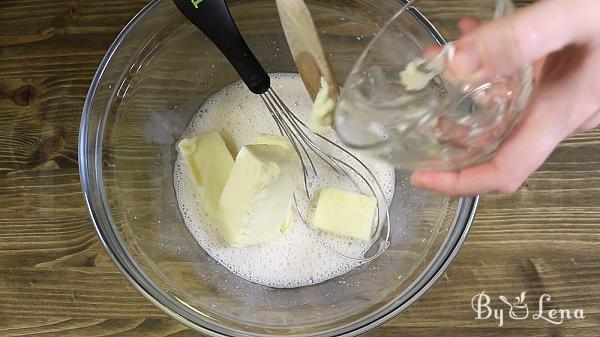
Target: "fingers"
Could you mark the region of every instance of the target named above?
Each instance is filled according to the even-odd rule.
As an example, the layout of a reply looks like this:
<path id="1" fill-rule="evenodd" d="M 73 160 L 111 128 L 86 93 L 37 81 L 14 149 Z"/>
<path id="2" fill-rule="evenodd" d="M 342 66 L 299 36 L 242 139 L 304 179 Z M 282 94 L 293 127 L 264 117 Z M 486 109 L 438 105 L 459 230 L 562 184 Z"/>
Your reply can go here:
<path id="1" fill-rule="evenodd" d="M 512 15 L 484 24 L 473 30 L 475 23 L 470 20 L 461 21 L 459 25 L 463 30 L 471 31 L 456 42 L 456 53 L 454 59 L 450 63 L 452 70 L 460 77 L 472 79 L 486 78 L 494 75 L 510 73 L 547 55 L 577 40 L 583 35 L 591 30 L 585 26 L 596 26 L 594 19 L 599 13 L 586 14 L 586 10 L 580 10 L 582 16 L 577 20 L 573 20 L 573 13 L 566 10 L 564 0 L 546 0 L 534 4 L 519 11 Z M 591 5 L 599 1 L 580 1 Z M 592 7 L 598 7 L 597 3 Z"/>
<path id="2" fill-rule="evenodd" d="M 565 125 L 561 113 L 563 106 L 555 101 L 545 98 L 532 103 L 530 113 L 526 115 L 522 123 L 500 147 L 491 161 L 454 172 L 415 172 L 410 179 L 415 186 L 452 196 L 470 196 L 495 192 L 508 193 L 514 192 L 521 186 L 528 176 L 540 166 L 564 137 L 571 131 Z"/>
<path id="3" fill-rule="evenodd" d="M 480 23 L 476 18 L 470 17 L 463 17 L 458 23 L 458 27 L 462 34 L 467 34 L 473 31 L 478 27 L 479 27 Z M 423 56 L 426 58 L 432 59 L 436 57 L 443 50 L 443 46 L 437 45 L 429 45 L 423 49 Z"/>
<path id="4" fill-rule="evenodd" d="M 443 47 L 439 45 L 432 45 L 425 47 L 423 50 L 423 56 L 428 59 L 432 59 L 436 57 L 443 49 Z"/>
<path id="5" fill-rule="evenodd" d="M 599 126 L 600 126 L 600 110 L 598 110 L 581 125 L 576 131 L 576 133 L 578 133 L 584 131 L 593 129 Z"/>
<path id="6" fill-rule="evenodd" d="M 411 177 L 411 182 L 414 186 L 443 194 L 456 197 L 465 196 L 474 196 L 478 194 L 485 194 L 495 192 L 496 186 L 488 177 L 500 171 L 493 162 L 490 162 L 471 167 L 461 171 L 445 172 L 415 172 Z"/>
<path id="7" fill-rule="evenodd" d="M 480 21 L 473 17 L 463 17 L 458 23 L 458 27 L 463 34 L 467 34 L 472 32 L 481 25 Z"/>

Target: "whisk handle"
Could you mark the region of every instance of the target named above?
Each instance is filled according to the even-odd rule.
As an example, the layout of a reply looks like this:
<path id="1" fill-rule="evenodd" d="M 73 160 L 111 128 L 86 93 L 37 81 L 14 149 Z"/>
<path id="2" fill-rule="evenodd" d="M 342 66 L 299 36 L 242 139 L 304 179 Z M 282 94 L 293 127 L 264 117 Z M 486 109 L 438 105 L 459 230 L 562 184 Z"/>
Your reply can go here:
<path id="1" fill-rule="evenodd" d="M 251 91 L 256 94 L 261 94 L 267 91 L 270 86 L 270 81 L 269 77 L 248 46 L 238 29 L 231 15 L 228 7 L 224 0 L 173 0 L 176 6 L 184 16 L 202 31 L 220 50 L 233 66 L 244 82 Z"/>

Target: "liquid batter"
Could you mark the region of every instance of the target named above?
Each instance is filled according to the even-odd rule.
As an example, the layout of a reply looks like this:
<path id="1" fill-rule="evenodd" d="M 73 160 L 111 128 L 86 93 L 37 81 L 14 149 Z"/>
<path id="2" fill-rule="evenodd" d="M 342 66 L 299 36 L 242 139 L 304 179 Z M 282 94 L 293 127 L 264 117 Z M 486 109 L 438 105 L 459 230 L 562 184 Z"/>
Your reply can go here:
<path id="1" fill-rule="evenodd" d="M 343 274 L 358 266 L 358 262 L 339 255 L 331 247 L 350 256 L 362 256 L 369 247 L 368 243 L 350 239 L 345 239 L 318 232 L 303 223 L 295 210 L 291 227 L 286 233 L 272 241 L 242 248 L 234 248 L 227 245 L 214 224 L 210 223 L 203 208 L 202 199 L 195 187 L 191 173 L 180 154 L 175 165 L 175 187 L 179 206 L 187 227 L 201 246 L 209 255 L 236 275 L 253 282 L 276 288 L 287 288 L 316 284 Z M 254 143 L 259 133 L 279 134 L 275 123 L 258 95 L 252 94 L 241 81 L 225 88 L 207 100 L 192 120 L 182 137 L 189 138 L 210 131 L 218 131 L 228 144 L 234 157 L 242 145 Z M 310 118 L 312 103 L 299 76 L 295 74 L 271 74 L 271 85 L 294 113 L 305 122 Z M 371 169 L 381 184 L 388 204 L 392 198 L 394 187 L 394 171 L 392 167 L 366 158 L 360 158 Z M 349 180 L 340 179 L 338 175 L 333 173 L 319 175 L 320 185 L 352 190 Z M 298 180 L 297 189 L 299 193 L 303 193 L 302 181 Z M 334 140 L 333 135 L 326 135 Z"/>

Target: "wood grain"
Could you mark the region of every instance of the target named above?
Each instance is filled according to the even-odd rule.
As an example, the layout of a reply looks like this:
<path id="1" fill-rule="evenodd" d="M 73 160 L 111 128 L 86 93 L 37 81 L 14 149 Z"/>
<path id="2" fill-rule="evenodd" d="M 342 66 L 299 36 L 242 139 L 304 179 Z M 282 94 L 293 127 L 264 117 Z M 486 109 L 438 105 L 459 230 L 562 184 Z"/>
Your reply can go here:
<path id="1" fill-rule="evenodd" d="M 86 92 L 100 60 L 118 33 L 134 14 L 146 4 L 146 0 L 55 0 L 5 0 L 0 3 L 0 336 L 197 336 L 194 332 L 165 315 L 139 294 L 118 271 L 100 245 L 83 201 L 77 165 L 77 142 L 79 121 Z M 596 336 L 600 330 L 600 156 L 600 130 L 593 130 L 566 140 L 539 171 L 514 195 L 483 197 L 469 238 L 448 272 L 422 299 L 403 314 L 372 332 L 367 336 L 549 336 Z M 470 303 L 472 296 L 483 291 L 495 295 L 515 296 L 522 291 L 528 291 L 532 298 L 543 293 L 551 294 L 553 308 L 583 308 L 587 319 L 554 326 L 538 321 L 507 321 L 502 329 L 492 321 L 476 321 Z M 430 9 L 431 15 L 451 21 L 460 16 L 462 1 L 440 1 L 440 5 Z M 338 29 L 347 31 L 341 23 Z"/>

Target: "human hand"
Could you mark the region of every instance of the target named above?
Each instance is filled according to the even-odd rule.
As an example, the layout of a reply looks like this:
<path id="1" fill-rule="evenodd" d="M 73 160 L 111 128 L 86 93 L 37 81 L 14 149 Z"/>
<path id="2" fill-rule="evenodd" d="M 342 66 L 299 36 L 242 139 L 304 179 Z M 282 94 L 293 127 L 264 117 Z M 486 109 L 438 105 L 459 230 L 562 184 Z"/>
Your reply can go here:
<path id="1" fill-rule="evenodd" d="M 534 64 L 534 88 L 520 124 L 503 143 L 489 161 L 457 171 L 435 172 L 415 172 L 411 178 L 413 185 L 451 196 L 466 196 L 490 193 L 511 193 L 517 190 L 531 173 L 541 166 L 557 145 L 565 138 L 582 131 L 594 128 L 600 124 L 600 0 L 579 0 L 569 1 L 567 9 L 564 0 L 543 0 L 511 15 L 483 25 L 471 18 L 462 19 L 459 26 L 464 35 L 455 43 L 456 53 L 449 65 L 453 73 L 476 81 L 498 75 L 508 74 L 528 64 Z"/>

